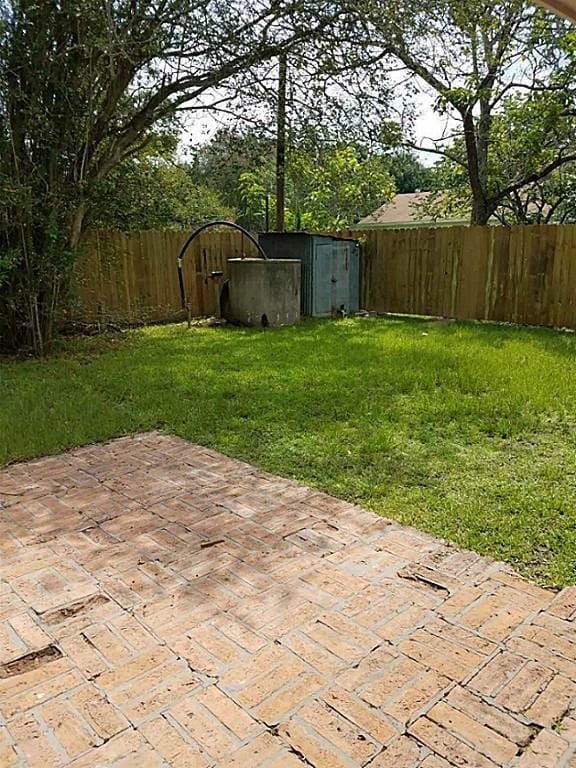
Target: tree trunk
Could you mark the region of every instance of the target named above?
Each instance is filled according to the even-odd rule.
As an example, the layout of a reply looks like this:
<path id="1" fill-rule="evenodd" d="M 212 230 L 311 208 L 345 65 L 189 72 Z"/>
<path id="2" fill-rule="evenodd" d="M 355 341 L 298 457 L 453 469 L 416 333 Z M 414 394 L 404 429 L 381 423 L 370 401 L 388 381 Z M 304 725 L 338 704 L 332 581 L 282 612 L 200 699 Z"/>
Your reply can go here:
<path id="1" fill-rule="evenodd" d="M 462 112 L 467 160 L 467 167 L 472 196 L 471 225 L 486 225 L 493 212 L 490 207 L 487 199 L 485 185 L 486 169 L 481 166 L 485 159 L 481 158 L 472 110 L 469 108 Z"/>
<path id="2" fill-rule="evenodd" d="M 486 201 L 482 190 L 476 193 L 473 189 L 473 202 L 471 216 L 471 225 L 487 225 L 493 213 Z"/>

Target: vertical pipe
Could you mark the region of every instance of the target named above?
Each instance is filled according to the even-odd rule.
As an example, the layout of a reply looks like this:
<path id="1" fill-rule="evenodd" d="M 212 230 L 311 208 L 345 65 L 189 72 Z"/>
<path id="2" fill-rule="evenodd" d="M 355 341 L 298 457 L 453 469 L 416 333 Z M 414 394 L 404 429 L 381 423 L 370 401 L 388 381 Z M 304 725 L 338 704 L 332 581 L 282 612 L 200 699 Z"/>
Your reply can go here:
<path id="1" fill-rule="evenodd" d="M 267 192 L 265 199 L 265 233 L 269 232 L 270 228 L 270 197 Z"/>
<path id="2" fill-rule="evenodd" d="M 285 52 L 282 52 L 279 57 L 278 90 L 277 121 L 276 173 L 276 231 L 283 232 L 285 228 L 285 166 L 286 144 L 286 100 L 287 78 L 287 57 Z"/>

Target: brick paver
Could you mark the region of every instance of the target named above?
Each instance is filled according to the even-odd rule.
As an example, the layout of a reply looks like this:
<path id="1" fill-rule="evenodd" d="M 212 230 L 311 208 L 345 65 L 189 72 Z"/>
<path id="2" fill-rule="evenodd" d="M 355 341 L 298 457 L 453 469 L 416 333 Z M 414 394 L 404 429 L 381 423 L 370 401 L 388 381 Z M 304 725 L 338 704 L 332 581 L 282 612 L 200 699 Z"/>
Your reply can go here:
<path id="1" fill-rule="evenodd" d="M 365 766 L 376 768 L 576 768 L 576 587 L 555 594 L 524 581 L 506 566 L 378 517 L 359 508 L 176 438 L 153 433 L 83 448 L 67 454 L 14 465 L 0 473 L 0 768 L 31 766 L 201 768 L 327 768 Z"/>

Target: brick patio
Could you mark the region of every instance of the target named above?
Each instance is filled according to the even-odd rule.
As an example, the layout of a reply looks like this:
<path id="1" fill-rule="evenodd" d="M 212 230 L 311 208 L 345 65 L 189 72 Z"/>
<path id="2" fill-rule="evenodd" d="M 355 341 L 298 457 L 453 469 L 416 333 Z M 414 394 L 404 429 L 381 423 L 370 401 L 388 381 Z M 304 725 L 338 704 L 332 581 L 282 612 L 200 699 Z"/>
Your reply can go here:
<path id="1" fill-rule="evenodd" d="M 455 548 L 320 493 L 173 437 L 150 433 L 14 466 L 0 473 L 0 766 L 69 766 L 277 768 L 367 766 L 374 768 L 425 768 L 517 766 L 521 768 L 576 768 L 576 715 L 570 710 L 576 691 L 576 587 L 555 595 L 518 578 L 504 565 Z"/>

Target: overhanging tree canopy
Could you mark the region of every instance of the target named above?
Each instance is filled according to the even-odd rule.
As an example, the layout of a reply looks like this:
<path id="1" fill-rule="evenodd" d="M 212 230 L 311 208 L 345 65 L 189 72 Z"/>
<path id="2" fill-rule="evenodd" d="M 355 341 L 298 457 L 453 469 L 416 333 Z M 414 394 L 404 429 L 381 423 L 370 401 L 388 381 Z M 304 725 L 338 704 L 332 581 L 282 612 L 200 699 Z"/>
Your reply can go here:
<path id="1" fill-rule="evenodd" d="M 0 197 L 3 202 L 0 212 L 0 340 L 18 347 L 28 343 L 40 354 L 51 337 L 55 310 L 78 243 L 89 216 L 93 189 L 114 167 L 146 145 L 157 126 L 171 120 L 179 110 L 205 109 L 216 89 L 262 61 L 275 56 L 286 47 L 318 34 L 339 17 L 339 7 L 327 0 L 57 0 L 48 3 L 35 0 L 0 0 Z"/>

